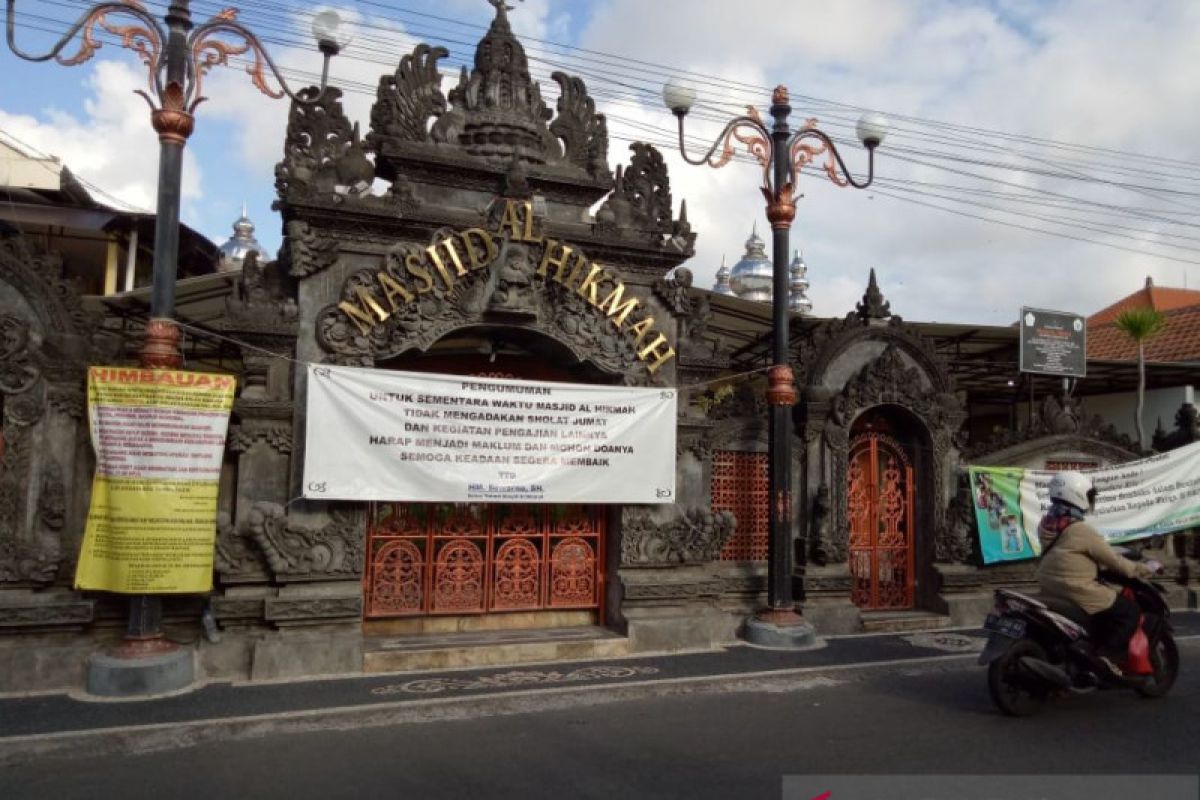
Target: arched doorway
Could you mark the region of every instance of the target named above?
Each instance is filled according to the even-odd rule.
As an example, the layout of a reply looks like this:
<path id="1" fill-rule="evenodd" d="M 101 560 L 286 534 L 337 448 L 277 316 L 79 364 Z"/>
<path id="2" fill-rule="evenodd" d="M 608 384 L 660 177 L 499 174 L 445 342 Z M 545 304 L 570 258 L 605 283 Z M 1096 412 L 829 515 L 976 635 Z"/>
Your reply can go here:
<path id="1" fill-rule="evenodd" d="M 849 531 L 849 562 L 852 581 L 852 602 L 863 610 L 908 609 L 914 607 L 916 507 L 918 478 L 913 434 L 900 415 L 885 408 L 875 408 L 863 414 L 853 426 L 848 459 L 847 492 Z"/>

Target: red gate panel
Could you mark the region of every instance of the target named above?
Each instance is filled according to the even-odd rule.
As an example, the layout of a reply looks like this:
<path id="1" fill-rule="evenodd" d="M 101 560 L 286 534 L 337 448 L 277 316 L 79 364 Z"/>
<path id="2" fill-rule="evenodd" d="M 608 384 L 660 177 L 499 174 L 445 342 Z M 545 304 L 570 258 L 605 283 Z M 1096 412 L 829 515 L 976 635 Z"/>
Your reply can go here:
<path id="1" fill-rule="evenodd" d="M 853 603 L 864 609 L 903 609 L 912 607 L 914 579 L 913 525 L 914 515 L 913 468 L 903 446 L 890 436 L 872 431 L 856 437 L 851 443 L 847 479 L 850 565 Z"/>
<path id="2" fill-rule="evenodd" d="M 363 581 L 367 618 L 448 614 L 464 614 L 547 609 L 601 609 L 603 590 L 604 517 L 602 508 L 576 505 L 379 503 L 372 506 L 368 538 L 368 562 Z"/>

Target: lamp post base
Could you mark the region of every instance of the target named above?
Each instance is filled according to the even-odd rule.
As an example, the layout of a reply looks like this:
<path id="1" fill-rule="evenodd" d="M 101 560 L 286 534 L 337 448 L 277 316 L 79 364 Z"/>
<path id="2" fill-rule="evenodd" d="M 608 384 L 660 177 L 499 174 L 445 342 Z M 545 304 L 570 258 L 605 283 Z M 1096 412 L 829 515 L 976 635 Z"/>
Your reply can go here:
<path id="1" fill-rule="evenodd" d="M 802 616 L 790 610 L 765 609 L 746 619 L 743 630 L 743 639 L 749 644 L 766 648 L 785 650 L 804 650 L 822 647 L 825 643 L 817 637 L 815 630 Z"/>
<path id="2" fill-rule="evenodd" d="M 145 647 L 128 640 L 113 652 L 94 654 L 87 662 L 86 691 L 94 696 L 132 698 L 154 696 L 185 689 L 193 683 L 195 678 L 193 649 L 181 647 L 158 639 L 147 641 Z"/>

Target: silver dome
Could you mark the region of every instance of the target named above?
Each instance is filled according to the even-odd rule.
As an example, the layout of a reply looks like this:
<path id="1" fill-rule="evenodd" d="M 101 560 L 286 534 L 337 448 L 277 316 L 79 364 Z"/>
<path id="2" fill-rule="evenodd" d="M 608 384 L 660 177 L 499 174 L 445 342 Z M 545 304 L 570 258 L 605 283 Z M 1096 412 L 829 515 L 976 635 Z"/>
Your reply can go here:
<path id="1" fill-rule="evenodd" d="M 807 278 L 807 267 L 801 256 L 797 250 L 789 267 L 790 278 L 789 283 L 790 294 L 789 305 L 791 311 L 804 315 L 811 313 L 812 309 L 812 303 L 807 294 L 810 284 Z"/>
<path id="2" fill-rule="evenodd" d="M 730 271 L 726 264 L 725 256 L 723 254 L 721 266 L 716 274 L 716 282 L 711 290 L 716 294 L 729 295 L 734 295 L 734 292 L 730 285 Z"/>
<path id="3" fill-rule="evenodd" d="M 220 256 L 218 267 L 219 272 L 237 271 L 241 269 L 246 255 L 252 251 L 257 253 L 261 262 L 269 259 L 268 253 L 258 242 L 254 236 L 255 226 L 247 215 L 245 206 L 243 203 L 242 215 L 233 225 L 234 235 L 219 247 Z"/>
<path id="4" fill-rule="evenodd" d="M 730 285 L 734 293 L 740 298 L 758 302 L 771 302 L 773 295 L 772 287 L 773 275 L 772 260 L 765 254 L 765 242 L 757 235 L 756 223 L 752 233 L 746 241 L 743 257 L 731 268 Z"/>

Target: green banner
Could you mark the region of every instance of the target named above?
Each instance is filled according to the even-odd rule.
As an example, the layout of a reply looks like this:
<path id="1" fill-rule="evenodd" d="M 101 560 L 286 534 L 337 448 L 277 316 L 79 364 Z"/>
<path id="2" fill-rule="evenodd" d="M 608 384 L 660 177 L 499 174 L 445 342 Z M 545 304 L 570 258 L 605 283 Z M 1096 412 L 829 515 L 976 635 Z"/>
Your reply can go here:
<path id="1" fill-rule="evenodd" d="M 1088 516 L 1089 521 L 1110 543 L 1122 543 L 1200 526 L 1200 442 L 1186 447 L 1116 466 L 1084 471 L 1092 480 L 1098 492 L 1095 511 Z M 990 564 L 1030 559 L 1040 555 L 1037 527 L 1049 506 L 1047 486 L 1055 471 L 973 466 L 968 468 L 972 500 L 984 564 Z"/>

